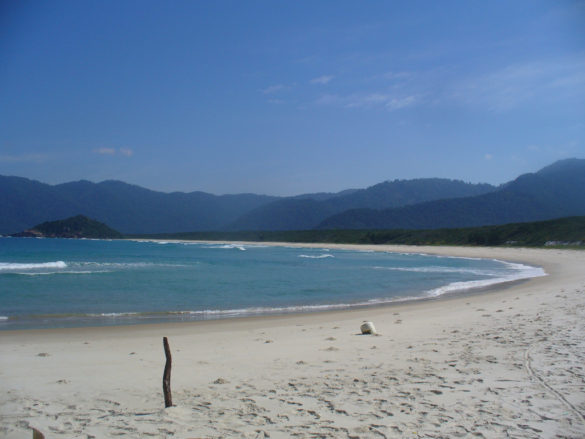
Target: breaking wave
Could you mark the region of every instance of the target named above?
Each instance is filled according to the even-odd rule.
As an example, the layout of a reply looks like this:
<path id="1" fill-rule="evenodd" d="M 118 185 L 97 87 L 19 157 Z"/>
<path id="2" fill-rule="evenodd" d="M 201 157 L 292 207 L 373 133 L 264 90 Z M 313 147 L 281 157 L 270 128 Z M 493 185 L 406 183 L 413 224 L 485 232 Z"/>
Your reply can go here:
<path id="1" fill-rule="evenodd" d="M 500 261 L 505 264 L 509 269 L 515 270 L 510 273 L 505 275 L 486 279 L 460 282 L 454 282 L 438 288 L 428 291 L 427 295 L 431 297 L 437 297 L 445 294 L 479 288 L 483 288 L 502 283 L 510 282 L 532 278 L 546 276 L 547 274 L 542 268 L 538 267 L 528 266 L 523 264 Z"/>
<path id="2" fill-rule="evenodd" d="M 209 245 L 205 246 L 205 248 L 212 249 L 236 249 L 242 251 L 246 251 L 247 249 L 243 245 L 233 244 L 221 244 L 219 245 Z"/>
<path id="3" fill-rule="evenodd" d="M 63 261 L 54 261 L 56 262 L 34 263 L 22 263 L 0 262 L 0 271 L 11 271 L 24 270 L 47 269 L 55 268 L 59 269 L 63 269 L 67 268 L 67 264 Z"/>
<path id="4" fill-rule="evenodd" d="M 334 257 L 334 256 L 330 254 L 312 255 L 306 255 L 302 254 L 297 257 L 303 258 L 314 259 L 335 258 Z"/>

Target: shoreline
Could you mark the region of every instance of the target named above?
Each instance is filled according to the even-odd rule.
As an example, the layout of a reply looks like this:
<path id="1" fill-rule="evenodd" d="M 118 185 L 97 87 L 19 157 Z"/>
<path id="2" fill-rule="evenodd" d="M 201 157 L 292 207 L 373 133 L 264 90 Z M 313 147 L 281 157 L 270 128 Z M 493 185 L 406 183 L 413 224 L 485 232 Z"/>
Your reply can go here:
<path id="1" fill-rule="evenodd" d="M 379 437 L 434 438 L 475 436 L 488 438 L 585 437 L 585 383 L 585 252 L 550 249 L 427 247 L 390 246 L 392 250 L 466 257 L 484 257 L 541 266 L 549 275 L 471 293 L 446 295 L 438 299 L 348 310 L 172 323 L 66 329 L 0 331 L 0 391 L 6 396 L 0 400 L 0 435 L 10 439 L 30 436 L 31 426 L 56 438 L 125 435 L 133 437 L 291 437 Z M 173 407 L 164 410 L 161 383 L 164 364 L 162 336 L 168 337 L 173 355 Z M 380 336 L 360 336 L 359 327 L 364 320 L 372 321 Z"/>
<path id="2" fill-rule="evenodd" d="M 280 247 L 390 253 L 439 256 L 446 257 L 494 260 L 504 263 L 518 263 L 543 272 L 517 279 L 505 279 L 501 278 L 482 281 L 467 281 L 456 287 L 451 283 L 431 290 L 423 291 L 419 295 L 385 299 L 375 298 L 363 302 L 308 305 L 297 305 L 280 308 L 264 308 L 260 306 L 254 308 L 238 309 L 184 310 L 107 313 L 103 315 L 97 314 L 32 315 L 0 318 L 0 333 L 7 332 L 58 329 L 71 330 L 87 328 L 173 324 L 182 324 L 220 320 L 272 317 L 360 310 L 366 310 L 381 307 L 391 307 L 401 304 L 414 304 L 421 302 L 480 294 L 485 294 L 505 288 L 520 282 L 529 281 L 549 275 L 544 268 L 522 259 L 514 260 L 505 260 L 501 258 L 485 257 L 483 250 L 496 250 L 502 248 L 476 247 L 372 245 L 346 244 L 326 244 L 271 242 L 260 243 L 244 241 L 197 241 L 146 239 L 130 239 L 128 241 L 187 244 L 193 243 L 218 245 Z M 35 327 L 34 322 L 46 319 L 52 320 L 54 326 Z M 480 285 L 488 281 L 487 285 Z"/>
<path id="3" fill-rule="evenodd" d="M 183 320 L 178 317 L 163 321 L 122 323 L 94 325 L 50 327 L 46 328 L 32 328 L 4 329 L 0 330 L 0 339 L 3 334 L 15 336 L 22 332 L 29 334 L 33 332 L 39 333 L 50 332 L 64 334 L 70 332 L 87 331 L 91 332 L 102 329 L 115 332 L 117 328 L 129 328 L 161 330 L 188 325 L 205 325 L 215 323 L 224 323 L 229 326 L 234 322 L 250 323 L 255 321 L 259 324 L 268 319 L 297 319 L 303 316 L 326 316 L 330 314 L 336 314 L 333 318 L 345 319 L 349 315 L 355 314 L 359 311 L 366 313 L 375 313 L 377 310 L 387 312 L 400 306 L 407 307 L 423 306 L 428 302 L 433 302 L 457 300 L 462 300 L 466 298 L 491 294 L 504 291 L 526 282 L 530 282 L 549 275 L 548 274 L 541 276 L 509 281 L 505 281 L 482 287 L 475 287 L 446 293 L 436 296 L 428 296 L 417 298 L 406 298 L 399 300 L 369 304 L 351 305 L 342 305 L 338 308 L 313 310 L 253 313 L 232 316 L 205 318 L 200 319 L 187 317 Z"/>

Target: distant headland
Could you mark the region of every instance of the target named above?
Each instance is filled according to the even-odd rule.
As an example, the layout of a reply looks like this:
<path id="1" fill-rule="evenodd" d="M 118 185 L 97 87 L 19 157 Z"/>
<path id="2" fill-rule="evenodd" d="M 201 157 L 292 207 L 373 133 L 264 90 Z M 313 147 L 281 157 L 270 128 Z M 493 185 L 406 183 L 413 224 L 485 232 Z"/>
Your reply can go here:
<path id="1" fill-rule="evenodd" d="M 66 219 L 46 222 L 37 225 L 30 229 L 12 235 L 10 236 L 17 237 L 54 238 L 71 238 L 110 239 L 119 239 L 124 237 L 121 233 L 111 228 L 105 224 L 82 215 L 78 215 Z"/>

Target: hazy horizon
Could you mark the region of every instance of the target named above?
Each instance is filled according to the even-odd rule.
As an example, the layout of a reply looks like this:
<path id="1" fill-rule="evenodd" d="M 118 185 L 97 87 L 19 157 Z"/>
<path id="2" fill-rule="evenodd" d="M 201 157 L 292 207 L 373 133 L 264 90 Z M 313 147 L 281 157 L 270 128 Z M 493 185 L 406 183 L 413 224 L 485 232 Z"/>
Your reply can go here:
<path id="1" fill-rule="evenodd" d="M 217 193 L 202 191 L 196 188 L 184 190 L 161 190 L 144 185 L 125 181 L 122 179 L 109 179 L 94 181 L 95 180 L 83 179 L 71 180 L 52 183 L 19 175 L 3 175 L 6 177 L 21 177 L 36 181 L 53 186 L 70 183 L 75 183 L 83 181 L 87 181 L 94 184 L 98 184 L 110 181 L 124 183 L 137 186 L 154 191 L 166 193 L 181 192 L 185 193 L 196 192 L 205 192 L 215 196 L 230 195 L 238 195 L 248 193 L 258 195 L 262 195 L 280 197 L 292 197 L 310 194 L 323 193 L 338 193 L 346 191 L 365 189 L 386 182 L 391 182 L 395 180 L 408 181 L 408 180 L 441 178 L 460 181 L 471 184 L 490 184 L 496 187 L 508 182 L 502 182 L 498 184 L 494 184 L 482 182 L 475 182 L 456 179 L 452 179 L 448 177 L 418 177 L 411 179 L 389 179 L 377 182 L 367 186 L 361 187 L 347 187 L 336 190 L 328 191 L 311 191 L 287 195 L 282 195 L 265 192 L 235 192 Z"/>
<path id="2" fill-rule="evenodd" d="M 87 180 L 94 182 L 117 180 L 164 192 L 251 193 L 284 196 L 365 188 L 389 179 L 447 178 L 496 186 L 564 158 L 585 156 L 585 1 L 449 2 L 418 1 L 405 3 L 314 2 L 227 1 L 207 2 L 105 1 L 97 3 L 61 0 L 52 2 L 3 2 L 0 12 L 0 175 L 20 176 L 50 184 Z"/>

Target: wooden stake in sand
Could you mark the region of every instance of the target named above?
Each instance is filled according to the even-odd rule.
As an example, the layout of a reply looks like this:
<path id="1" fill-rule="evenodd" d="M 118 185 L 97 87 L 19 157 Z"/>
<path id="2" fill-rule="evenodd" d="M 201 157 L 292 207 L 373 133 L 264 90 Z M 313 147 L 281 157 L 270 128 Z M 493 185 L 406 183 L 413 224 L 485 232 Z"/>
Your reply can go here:
<path id="1" fill-rule="evenodd" d="M 163 391 L 165 403 L 165 408 L 171 407 L 173 405 L 172 402 L 171 387 L 170 383 L 171 379 L 171 375 L 172 359 L 167 337 L 163 337 L 163 344 L 165 353 L 166 361 L 163 376 Z"/>

